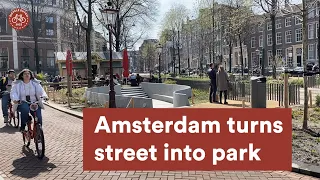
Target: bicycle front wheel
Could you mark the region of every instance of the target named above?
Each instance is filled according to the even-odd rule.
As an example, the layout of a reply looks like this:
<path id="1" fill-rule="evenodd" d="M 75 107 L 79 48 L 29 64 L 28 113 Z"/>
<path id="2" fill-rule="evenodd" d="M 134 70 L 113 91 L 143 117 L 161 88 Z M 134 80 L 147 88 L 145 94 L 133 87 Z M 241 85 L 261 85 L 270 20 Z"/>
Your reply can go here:
<path id="1" fill-rule="evenodd" d="M 19 114 L 17 110 L 16 113 L 12 113 L 14 114 L 13 117 L 14 127 L 17 128 L 19 127 L 20 119 L 19 118 Z"/>
<path id="2" fill-rule="evenodd" d="M 37 124 L 36 127 L 36 135 L 34 139 L 37 153 L 39 159 L 43 159 L 45 152 L 45 145 L 44 136 L 42 128 L 40 124 Z"/>

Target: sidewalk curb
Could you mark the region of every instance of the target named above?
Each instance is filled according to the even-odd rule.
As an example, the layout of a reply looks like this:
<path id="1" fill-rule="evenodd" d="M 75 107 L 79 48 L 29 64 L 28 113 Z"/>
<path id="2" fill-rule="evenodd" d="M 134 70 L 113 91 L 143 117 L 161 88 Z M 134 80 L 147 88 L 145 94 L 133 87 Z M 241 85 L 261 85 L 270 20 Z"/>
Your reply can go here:
<path id="1" fill-rule="evenodd" d="M 299 173 L 299 174 L 308 175 L 313 177 L 320 178 L 320 168 L 319 166 L 311 165 L 306 164 L 301 162 L 295 161 L 293 161 L 292 164 L 292 172 Z"/>
<path id="2" fill-rule="evenodd" d="M 45 102 L 44 103 L 45 105 L 49 107 L 59 111 L 75 117 L 81 119 L 83 119 L 83 116 L 70 112 L 67 111 L 62 108 L 57 107 Z"/>

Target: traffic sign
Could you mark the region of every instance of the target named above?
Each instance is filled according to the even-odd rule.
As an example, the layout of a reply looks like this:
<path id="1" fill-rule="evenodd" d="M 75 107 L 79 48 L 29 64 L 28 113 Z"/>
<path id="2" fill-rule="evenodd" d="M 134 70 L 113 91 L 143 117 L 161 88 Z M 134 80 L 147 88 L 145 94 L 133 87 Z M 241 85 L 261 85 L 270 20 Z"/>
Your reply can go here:
<path id="1" fill-rule="evenodd" d="M 28 26 L 29 24 L 30 18 L 28 12 L 21 8 L 17 8 L 12 10 L 8 17 L 8 20 L 11 27 L 16 30 L 22 30 Z"/>

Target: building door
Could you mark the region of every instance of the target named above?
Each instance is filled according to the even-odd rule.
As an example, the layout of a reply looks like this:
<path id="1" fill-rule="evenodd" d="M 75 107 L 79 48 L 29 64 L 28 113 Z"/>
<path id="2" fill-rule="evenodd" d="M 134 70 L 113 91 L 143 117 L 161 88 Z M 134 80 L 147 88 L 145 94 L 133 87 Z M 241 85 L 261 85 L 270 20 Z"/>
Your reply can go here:
<path id="1" fill-rule="evenodd" d="M 92 74 L 94 78 L 97 74 L 97 65 L 92 65 Z"/>
<path id="2" fill-rule="evenodd" d="M 297 65 L 298 67 L 302 67 L 302 59 L 300 55 L 298 55 L 297 58 Z"/>

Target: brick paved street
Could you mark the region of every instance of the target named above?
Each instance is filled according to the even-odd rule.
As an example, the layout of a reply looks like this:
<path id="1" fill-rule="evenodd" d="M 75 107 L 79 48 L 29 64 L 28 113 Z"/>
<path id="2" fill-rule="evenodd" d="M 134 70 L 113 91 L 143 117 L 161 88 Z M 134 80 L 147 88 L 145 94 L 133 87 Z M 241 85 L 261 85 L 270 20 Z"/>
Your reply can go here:
<path id="1" fill-rule="evenodd" d="M 313 179 L 309 177 L 289 172 L 220 172 L 207 172 L 191 171 L 187 172 L 169 171 L 126 171 L 86 172 L 82 172 L 82 120 L 47 107 L 43 114 L 44 120 L 44 129 L 46 144 L 46 157 L 41 161 L 37 160 L 32 151 L 22 148 L 22 135 L 10 127 L 4 127 L 2 117 L 0 123 L 0 137 L 1 141 L 0 150 L 1 154 L 0 159 L 0 178 L 9 179 L 34 179 L 38 180 L 45 179 L 93 179 L 100 180 L 104 179 L 121 180 L 133 179 L 131 180 L 146 179 L 152 180 L 159 179 L 198 179 L 256 179 Z M 31 150 L 35 149 L 34 144 L 31 144 Z"/>

